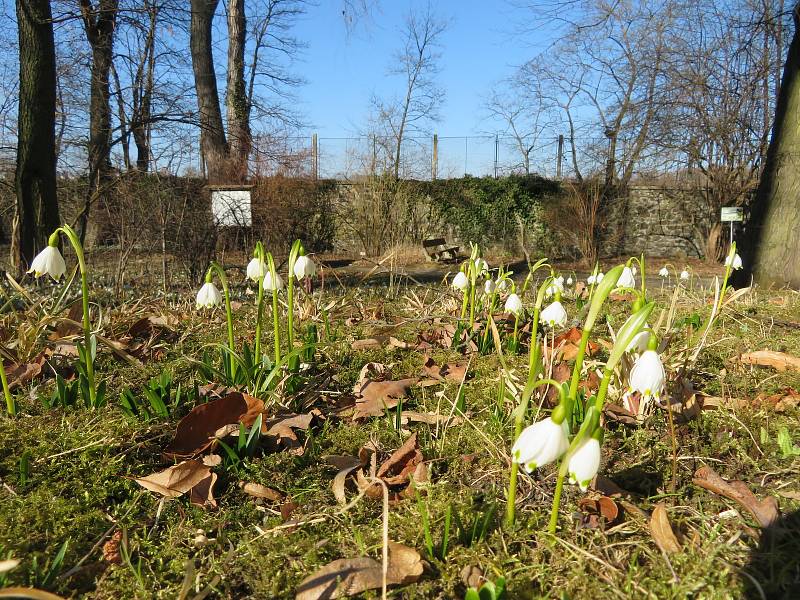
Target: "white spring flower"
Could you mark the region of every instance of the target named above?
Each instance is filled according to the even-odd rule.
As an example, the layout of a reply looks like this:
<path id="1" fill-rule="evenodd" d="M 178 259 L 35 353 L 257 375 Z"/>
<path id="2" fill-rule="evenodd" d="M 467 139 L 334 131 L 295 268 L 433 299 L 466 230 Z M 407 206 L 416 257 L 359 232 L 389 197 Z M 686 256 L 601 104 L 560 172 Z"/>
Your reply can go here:
<path id="1" fill-rule="evenodd" d="M 546 290 L 546 295 L 549 296 L 553 295 L 557 292 L 564 292 L 564 279 L 562 275 L 553 279 L 551 283 Z"/>
<path id="2" fill-rule="evenodd" d="M 689 272 L 687 270 L 683 270 L 680 274 L 680 276 L 679 276 L 681 280 L 689 280 L 690 276 Z"/>
<path id="3" fill-rule="evenodd" d="M 66 264 L 59 250 L 56 246 L 49 245 L 35 256 L 27 273 L 33 273 L 37 278 L 43 275 L 50 275 L 53 279 L 57 281 L 63 276 L 66 271 Z"/>
<path id="4" fill-rule="evenodd" d="M 493 279 L 487 279 L 484 284 L 484 292 L 486 295 L 490 295 L 494 293 L 496 289 L 496 285 Z"/>
<path id="5" fill-rule="evenodd" d="M 726 258 L 724 264 L 726 267 L 729 266 L 734 270 L 742 269 L 743 265 L 742 260 L 738 253 L 731 257 L 729 254 Z"/>
<path id="6" fill-rule="evenodd" d="M 266 262 L 254 256 L 249 262 L 246 269 L 246 277 L 253 281 L 258 281 L 269 272 Z"/>
<path id="7" fill-rule="evenodd" d="M 566 279 L 566 285 L 568 286 L 572 286 L 573 284 L 573 280 L 571 276 Z"/>
<path id="8" fill-rule="evenodd" d="M 596 279 L 596 283 L 601 283 L 604 277 L 604 273 L 600 272 L 597 275 Z"/>
<path id="9" fill-rule="evenodd" d="M 587 284 L 590 285 L 597 283 L 597 280 L 596 275 L 592 274 L 587 277 Z"/>
<path id="10" fill-rule="evenodd" d="M 636 284 L 633 271 L 629 266 L 625 266 L 617 282 L 617 286 L 621 288 L 635 288 Z"/>
<path id="11" fill-rule="evenodd" d="M 599 468 L 601 455 L 599 440 L 590 438 L 581 442 L 570 458 L 568 465 L 569 479 L 570 483 L 577 483 L 582 491 L 586 491 L 589 484 L 596 474 Z"/>
<path id="12" fill-rule="evenodd" d="M 267 272 L 264 276 L 263 284 L 263 288 L 265 291 L 282 290 L 284 287 L 284 283 L 280 275 L 276 271 L 274 286 L 273 284 L 271 272 L 267 271 Z"/>
<path id="13" fill-rule="evenodd" d="M 513 315 L 518 316 L 522 314 L 523 310 L 523 304 L 521 298 L 515 293 L 511 293 L 508 297 L 505 304 L 505 310 Z"/>
<path id="14" fill-rule="evenodd" d="M 451 286 L 455 289 L 463 291 L 467 289 L 469 285 L 469 280 L 465 273 L 460 270 L 455 276 L 451 282 Z"/>
<path id="15" fill-rule="evenodd" d="M 658 274 L 663 278 L 665 278 L 669 277 L 669 272 L 668 268 L 665 266 L 660 269 L 660 270 Z"/>
<path id="16" fill-rule="evenodd" d="M 555 301 L 543 309 L 540 315 L 540 318 L 543 323 L 547 324 L 551 327 L 562 327 L 566 325 L 567 321 L 567 313 L 561 302 Z"/>
<path id="17" fill-rule="evenodd" d="M 503 293 L 507 291 L 509 289 L 510 285 L 508 280 L 504 278 L 502 279 L 498 279 L 496 283 L 496 288 L 499 293 Z"/>
<path id="18" fill-rule="evenodd" d="M 664 390 L 666 375 L 664 367 L 660 358 L 657 352 L 653 350 L 647 350 L 639 356 L 630 372 L 629 379 L 629 384 L 631 389 L 640 393 L 643 399 L 655 398 L 658 399 Z"/>
<path id="19" fill-rule="evenodd" d="M 222 304 L 222 295 L 213 282 L 205 282 L 198 292 L 196 298 L 196 306 L 199 308 L 208 308 Z"/>
<path id="20" fill-rule="evenodd" d="M 549 417 L 524 429 L 512 447 L 512 457 L 515 462 L 520 464 L 529 472 L 552 462 L 556 460 L 566 452 L 569 446 L 568 435 L 568 427 L 565 420 L 561 424 L 557 424 Z"/>
<path id="21" fill-rule="evenodd" d="M 651 335 L 648 329 L 650 327 L 645 323 L 645 330 L 641 331 L 635 335 L 626 348 L 626 352 L 633 352 L 640 354 L 646 351 L 648 347 Z"/>
<path id="22" fill-rule="evenodd" d="M 316 272 L 316 265 L 308 256 L 303 255 L 297 257 L 294 265 L 293 272 L 295 276 L 298 280 L 302 280 L 307 277 L 313 277 Z"/>

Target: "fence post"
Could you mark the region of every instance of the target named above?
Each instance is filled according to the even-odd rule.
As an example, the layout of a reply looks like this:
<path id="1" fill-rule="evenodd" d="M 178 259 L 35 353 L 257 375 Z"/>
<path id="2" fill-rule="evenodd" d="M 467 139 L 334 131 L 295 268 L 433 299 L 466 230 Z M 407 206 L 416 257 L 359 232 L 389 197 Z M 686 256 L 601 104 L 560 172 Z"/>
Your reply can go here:
<path id="1" fill-rule="evenodd" d="M 557 166 L 556 179 L 562 179 L 562 170 L 563 152 L 564 136 L 559 134 L 558 138 L 557 161 Z"/>
<path id="2" fill-rule="evenodd" d="M 319 161 L 318 140 L 318 136 L 315 132 L 312 136 L 311 161 L 312 172 L 312 176 L 315 180 L 319 178 Z"/>
<path id="3" fill-rule="evenodd" d="M 432 180 L 436 180 L 438 175 L 438 134 L 434 133 L 433 136 L 432 159 L 431 168 L 431 176 Z"/>

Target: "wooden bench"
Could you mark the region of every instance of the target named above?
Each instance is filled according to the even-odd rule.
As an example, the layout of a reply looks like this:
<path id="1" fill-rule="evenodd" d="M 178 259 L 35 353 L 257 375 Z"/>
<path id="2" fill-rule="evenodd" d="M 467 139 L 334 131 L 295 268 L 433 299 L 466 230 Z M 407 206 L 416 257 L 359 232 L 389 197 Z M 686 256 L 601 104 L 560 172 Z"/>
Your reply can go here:
<path id="1" fill-rule="evenodd" d="M 440 237 L 438 238 L 430 238 L 423 240 L 422 245 L 427 257 L 428 261 L 443 262 L 454 262 L 459 260 L 459 253 L 460 247 L 456 245 L 451 245 L 447 244 L 445 238 Z"/>

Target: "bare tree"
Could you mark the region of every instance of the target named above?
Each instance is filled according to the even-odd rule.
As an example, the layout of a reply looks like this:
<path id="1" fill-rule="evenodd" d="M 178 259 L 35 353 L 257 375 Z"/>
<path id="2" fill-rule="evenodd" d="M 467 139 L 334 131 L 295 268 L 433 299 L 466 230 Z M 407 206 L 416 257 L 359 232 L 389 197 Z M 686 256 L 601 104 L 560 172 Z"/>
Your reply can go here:
<path id="1" fill-rule="evenodd" d="M 110 168 L 111 135 L 110 76 L 113 59 L 114 32 L 119 5 L 119 0 L 99 0 L 95 6 L 91 0 L 79 0 L 81 16 L 86 36 L 91 48 L 91 69 L 88 152 L 89 166 L 89 183 L 83 208 L 78 218 L 78 231 L 82 241 L 85 237 L 91 205 L 96 201 L 101 193 Z"/>
<path id="2" fill-rule="evenodd" d="M 16 0 L 20 52 L 17 165 L 14 180 L 17 200 L 16 225 L 12 243 L 14 264 L 21 270 L 30 263 L 36 252 L 46 245 L 49 236 L 60 223 L 56 192 L 55 144 L 56 70 L 52 17 L 49 0 Z"/>
<path id="3" fill-rule="evenodd" d="M 419 131 L 422 126 L 438 119 L 438 111 L 445 95 L 436 79 L 439 70 L 438 61 L 440 57 L 438 50 L 441 37 L 447 26 L 446 22 L 435 17 L 429 4 L 425 12 L 418 14 L 414 12 L 409 13 L 405 22 L 403 48 L 396 57 L 390 72 L 403 77 L 404 85 L 402 96 L 391 100 L 373 99 L 377 122 L 382 130 L 382 137 L 391 140 L 393 159 L 392 167 L 395 178 L 400 176 L 403 143 L 410 132 Z"/>
<path id="4" fill-rule="evenodd" d="M 796 126 L 800 117 L 800 4 L 795 4 L 793 11 L 795 29 L 789 48 L 777 102 L 775 121 L 763 171 L 748 227 L 748 242 L 741 249 L 746 267 L 738 283 L 745 284 L 748 275 L 752 274 L 756 281 L 762 284 L 788 285 L 796 289 L 800 288 L 800 178 L 800 132 Z"/>

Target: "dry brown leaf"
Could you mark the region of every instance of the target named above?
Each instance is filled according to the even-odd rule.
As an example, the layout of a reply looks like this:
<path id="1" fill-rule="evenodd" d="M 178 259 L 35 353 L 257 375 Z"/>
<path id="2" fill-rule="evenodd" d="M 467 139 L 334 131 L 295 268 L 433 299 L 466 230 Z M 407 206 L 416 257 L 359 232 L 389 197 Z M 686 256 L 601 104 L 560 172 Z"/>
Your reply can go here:
<path id="1" fill-rule="evenodd" d="M 179 458 L 195 456 L 209 448 L 214 440 L 215 432 L 227 425 L 237 423 L 242 423 L 247 427 L 251 426 L 257 417 L 264 409 L 263 401 L 243 393 L 235 392 L 223 397 L 197 406 L 178 423 L 174 438 L 165 450 L 165 456 L 172 458 Z"/>
<path id="2" fill-rule="evenodd" d="M 325 600 L 353 596 L 371 589 L 378 589 L 382 588 L 383 574 L 382 563 L 367 556 L 349 559 L 339 559 L 331 562 L 304 579 L 296 589 L 296 600 Z M 387 572 L 387 584 L 392 585 L 404 585 L 418 581 L 424 570 L 424 564 L 418 552 L 404 545 L 389 541 L 389 560 Z"/>
<path id="3" fill-rule="evenodd" d="M 417 382 L 418 378 L 408 378 L 396 381 L 368 381 L 363 384 L 357 394 L 355 410 L 353 416 L 353 420 L 376 416 L 382 416 L 385 409 L 390 409 L 396 406 L 399 399 L 406 398 L 410 387 Z"/>
<path id="4" fill-rule="evenodd" d="M 693 478 L 693 483 L 716 494 L 723 496 L 737 502 L 750 512 L 756 519 L 761 527 L 768 527 L 776 523 L 781 518 L 777 500 L 772 496 L 768 496 L 760 501 L 743 481 L 728 481 L 719 476 L 711 467 L 703 466 L 696 471 Z"/>
<path id="5" fill-rule="evenodd" d="M 364 339 L 356 340 L 351 343 L 351 349 L 355 351 L 360 351 L 378 349 L 383 346 L 383 342 L 377 338 L 366 338 Z"/>
<path id="6" fill-rule="evenodd" d="M 465 380 L 467 368 L 466 364 L 447 363 L 439 367 L 430 356 L 425 358 L 422 369 L 425 375 L 441 381 L 450 380 L 460 384 Z"/>
<path id="7" fill-rule="evenodd" d="M 283 500 L 284 496 L 281 492 L 275 490 L 257 483 L 240 481 L 239 486 L 243 491 L 245 493 L 251 496 L 271 501 L 272 502 L 278 502 Z"/>
<path id="8" fill-rule="evenodd" d="M 10 598 L 36 600 L 64 600 L 63 597 L 38 589 L 26 587 L 9 587 L 0 589 L 0 598 Z"/>
<path id="9" fill-rule="evenodd" d="M 794 370 L 800 370 L 800 358 L 783 352 L 767 350 L 761 350 L 740 355 L 739 359 L 742 363 L 761 366 L 769 366 L 779 371 Z"/>
<path id="10" fill-rule="evenodd" d="M 434 413 L 423 413 L 412 411 L 403 411 L 401 414 L 401 424 L 405 425 L 411 423 L 420 422 L 432 425 L 442 424 L 448 426 L 453 426 L 461 424 L 464 421 L 459 417 L 455 415 L 450 416 Z"/>
<path id="11" fill-rule="evenodd" d="M 218 476 L 212 473 L 211 469 L 198 460 L 187 460 L 154 474 L 140 478 L 133 478 L 137 483 L 147 489 L 169 498 L 174 498 L 190 492 L 190 502 L 202 506 L 216 506 L 216 502 L 213 497 L 213 486 Z"/>
<path id="12" fill-rule="evenodd" d="M 622 514 L 616 501 L 606 496 L 601 495 L 592 497 L 585 497 L 579 500 L 578 506 L 582 514 L 581 519 L 581 523 L 582 527 L 590 529 L 598 529 L 611 526 L 617 524 L 621 519 Z"/>
<path id="13" fill-rule="evenodd" d="M 656 544 L 662 552 L 669 554 L 679 552 L 681 548 L 671 526 L 664 503 L 658 503 L 652 513 L 649 524 L 651 534 Z"/>

